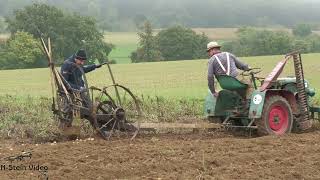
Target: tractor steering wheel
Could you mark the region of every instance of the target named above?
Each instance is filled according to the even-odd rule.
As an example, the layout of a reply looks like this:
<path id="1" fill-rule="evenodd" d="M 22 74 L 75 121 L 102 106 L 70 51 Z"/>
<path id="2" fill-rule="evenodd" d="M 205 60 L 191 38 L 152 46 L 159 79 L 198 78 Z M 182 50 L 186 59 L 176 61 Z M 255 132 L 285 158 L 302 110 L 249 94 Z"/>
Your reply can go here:
<path id="1" fill-rule="evenodd" d="M 261 72 L 262 72 L 261 68 L 250 68 L 249 70 L 245 71 L 244 71 L 240 74 L 243 76 L 249 76 L 257 74 Z"/>

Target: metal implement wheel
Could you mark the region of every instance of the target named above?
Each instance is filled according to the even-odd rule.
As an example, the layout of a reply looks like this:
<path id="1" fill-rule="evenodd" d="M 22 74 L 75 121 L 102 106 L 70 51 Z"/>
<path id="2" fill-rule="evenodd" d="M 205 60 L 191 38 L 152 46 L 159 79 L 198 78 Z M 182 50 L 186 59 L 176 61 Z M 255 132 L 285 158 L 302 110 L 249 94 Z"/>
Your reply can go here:
<path id="1" fill-rule="evenodd" d="M 263 109 L 262 118 L 256 120 L 256 124 L 258 128 L 258 134 L 263 135 L 282 135 L 291 132 L 293 124 L 293 116 L 291 108 L 287 100 L 281 96 L 276 95 L 268 98 L 267 98 Z"/>
<path id="2" fill-rule="evenodd" d="M 119 85 L 113 85 L 107 87 L 102 90 L 99 97 L 95 100 L 97 105 L 95 112 L 94 124 L 95 128 L 104 139 L 109 139 L 112 135 L 117 134 L 118 136 L 122 134 L 134 138 L 138 133 L 141 115 L 141 112 L 139 104 L 136 98 L 130 90 L 123 86 Z"/>

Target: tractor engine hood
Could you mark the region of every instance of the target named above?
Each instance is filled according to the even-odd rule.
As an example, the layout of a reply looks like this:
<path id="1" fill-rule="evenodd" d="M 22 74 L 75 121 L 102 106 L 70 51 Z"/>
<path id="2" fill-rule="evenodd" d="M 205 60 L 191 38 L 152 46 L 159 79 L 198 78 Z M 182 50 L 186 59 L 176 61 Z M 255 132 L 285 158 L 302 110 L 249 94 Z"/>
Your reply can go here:
<path id="1" fill-rule="evenodd" d="M 296 82 L 296 77 L 288 76 L 290 77 L 286 77 L 278 78 L 276 82 L 280 87 L 282 87 L 288 84 L 293 84 L 291 83 L 295 84 Z M 308 96 L 313 97 L 315 95 L 315 91 L 312 87 L 311 89 L 309 82 L 306 80 L 304 80 L 305 84 L 305 87 L 307 95 L 310 95 Z"/>

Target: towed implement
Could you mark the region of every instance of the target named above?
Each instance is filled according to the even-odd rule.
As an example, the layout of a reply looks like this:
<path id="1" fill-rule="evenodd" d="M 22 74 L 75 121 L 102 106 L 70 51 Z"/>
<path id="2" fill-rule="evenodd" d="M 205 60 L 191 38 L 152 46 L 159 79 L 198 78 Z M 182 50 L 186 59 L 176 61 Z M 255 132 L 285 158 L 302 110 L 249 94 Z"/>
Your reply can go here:
<path id="1" fill-rule="evenodd" d="M 281 135 L 286 133 L 303 131 L 309 129 L 312 125 L 312 119 L 319 119 L 320 108 L 312 105 L 312 98 L 315 94 L 309 83 L 304 77 L 303 67 L 301 55 L 298 51 L 286 55 L 284 59 L 278 63 L 271 73 L 265 78 L 256 77 L 262 71 L 257 67 L 241 74 L 250 78 L 250 83 L 244 83 L 230 76 L 222 75 L 216 77 L 222 89 L 219 93 L 218 97 L 214 97 L 210 92 L 205 101 L 205 113 L 210 122 L 217 123 L 228 128 L 238 128 L 257 129 L 258 134 L 263 135 Z M 295 76 L 279 78 L 284 67 L 289 60 L 293 60 Z M 260 81 L 260 86 L 257 85 Z"/>
<path id="2" fill-rule="evenodd" d="M 104 139 L 108 139 L 115 133 L 120 134 L 124 134 L 133 138 L 137 135 L 139 128 L 139 121 L 141 116 L 141 112 L 139 104 L 136 98 L 129 89 L 116 83 L 113 76 L 110 66 L 108 62 L 103 63 L 107 65 L 113 84 L 102 88 L 98 88 L 93 86 L 89 87 L 86 78 L 85 74 L 82 69 L 78 65 L 74 64 L 75 68 L 79 68 L 82 73 L 85 86 L 83 90 L 73 89 L 56 68 L 52 58 L 50 38 L 48 38 L 48 46 L 45 42 L 41 37 L 42 47 L 48 59 L 51 77 L 52 92 L 53 96 L 52 110 L 56 118 L 59 122 L 59 125 L 63 130 L 71 126 L 74 119 L 79 118 L 88 120 L 93 127 Z"/>

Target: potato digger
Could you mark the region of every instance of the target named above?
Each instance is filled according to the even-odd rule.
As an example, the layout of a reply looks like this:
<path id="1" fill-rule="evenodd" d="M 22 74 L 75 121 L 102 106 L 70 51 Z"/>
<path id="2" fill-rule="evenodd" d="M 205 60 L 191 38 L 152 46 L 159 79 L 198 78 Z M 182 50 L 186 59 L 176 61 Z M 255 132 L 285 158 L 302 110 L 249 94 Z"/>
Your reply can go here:
<path id="1" fill-rule="evenodd" d="M 256 129 L 259 135 L 282 135 L 286 133 L 303 131 L 309 129 L 312 125 L 311 119 L 319 119 L 320 108 L 312 105 L 311 98 L 315 95 L 315 91 L 311 87 L 309 83 L 304 77 L 303 66 L 300 52 L 294 52 L 286 55 L 284 59 L 278 63 L 269 75 L 265 78 L 256 77 L 262 71 L 258 68 L 254 68 L 242 73 L 243 76 L 247 76 L 251 80 L 251 85 L 244 83 L 233 77 L 225 75 L 221 75 L 216 77 L 222 89 L 217 97 L 213 96 L 210 91 L 206 98 L 205 103 L 205 114 L 210 122 L 217 123 L 227 128 L 235 128 Z M 295 76 L 279 78 L 282 71 L 287 62 L 292 59 L 293 60 Z M 260 81 L 260 86 L 257 85 Z"/>
<path id="2" fill-rule="evenodd" d="M 47 41 L 47 44 L 41 36 L 42 49 L 46 55 L 48 60 L 51 78 L 52 93 L 53 95 L 52 110 L 55 117 L 58 120 L 60 128 L 65 129 L 71 126 L 72 122 L 75 118 L 79 118 L 88 120 L 93 128 L 105 139 L 109 139 L 113 134 L 117 133 L 117 135 L 125 135 L 132 138 L 136 136 L 139 130 L 139 122 L 141 115 L 141 110 L 137 99 L 129 89 L 116 83 L 108 61 L 102 64 L 107 65 L 113 84 L 100 88 L 92 86 L 89 88 L 85 74 L 81 68 L 75 64 L 73 65 L 82 72 L 85 86 L 83 90 L 73 89 L 56 68 L 52 56 L 50 37 Z"/>

